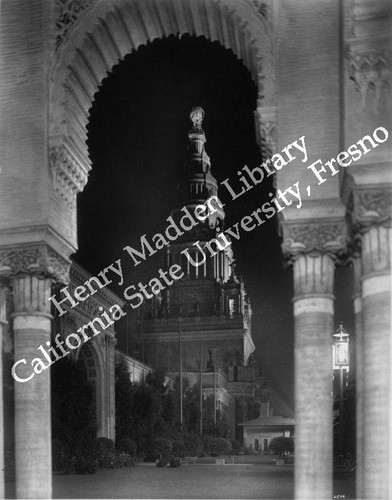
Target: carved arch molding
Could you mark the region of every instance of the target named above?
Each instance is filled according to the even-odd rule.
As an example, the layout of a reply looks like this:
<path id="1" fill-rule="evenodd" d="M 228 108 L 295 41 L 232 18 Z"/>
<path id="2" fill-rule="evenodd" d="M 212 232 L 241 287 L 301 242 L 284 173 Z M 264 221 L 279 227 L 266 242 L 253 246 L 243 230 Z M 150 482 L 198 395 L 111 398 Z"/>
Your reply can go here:
<path id="1" fill-rule="evenodd" d="M 112 68 L 129 53 L 154 40 L 172 35 L 188 34 L 202 36 L 231 50 L 248 68 L 259 90 L 259 109 L 265 109 L 269 118 L 274 105 L 274 86 L 272 27 L 272 5 L 270 1 L 246 0 L 108 0 L 56 0 L 54 42 L 55 52 L 51 74 L 51 94 L 49 155 L 55 190 L 65 202 L 74 208 L 77 192 L 84 189 L 91 166 L 86 145 L 89 111 L 102 80 L 110 73 Z"/>

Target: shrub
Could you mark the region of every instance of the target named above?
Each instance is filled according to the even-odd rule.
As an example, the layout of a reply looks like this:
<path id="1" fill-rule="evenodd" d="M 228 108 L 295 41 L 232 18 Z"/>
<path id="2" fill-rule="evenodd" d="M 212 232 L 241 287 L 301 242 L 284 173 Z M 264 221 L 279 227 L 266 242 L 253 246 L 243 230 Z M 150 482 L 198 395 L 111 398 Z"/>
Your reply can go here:
<path id="1" fill-rule="evenodd" d="M 126 467 L 131 465 L 135 465 L 135 461 L 132 458 L 128 453 L 122 452 L 117 451 L 115 455 L 114 468 L 119 468 Z"/>
<path id="2" fill-rule="evenodd" d="M 175 457 L 173 457 L 170 461 L 170 467 L 175 468 L 180 467 L 181 465 L 181 458 Z"/>
<path id="3" fill-rule="evenodd" d="M 152 441 L 152 453 L 159 456 L 163 455 L 167 455 L 171 453 L 173 448 L 172 441 L 168 439 L 164 438 L 157 438 Z"/>
<path id="4" fill-rule="evenodd" d="M 254 455 L 255 453 L 255 452 L 254 448 L 252 444 L 249 444 L 251 445 L 245 447 L 244 450 L 245 454 L 248 455 Z"/>
<path id="5" fill-rule="evenodd" d="M 176 457 L 180 457 L 182 458 L 186 456 L 187 452 L 184 442 L 180 441 L 173 441 L 172 454 Z"/>
<path id="6" fill-rule="evenodd" d="M 156 465 L 159 467 L 164 467 L 169 463 L 169 459 L 165 456 L 166 457 L 161 457 L 161 458 L 157 460 Z"/>
<path id="7" fill-rule="evenodd" d="M 240 442 L 236 440 L 232 440 L 231 443 L 232 449 L 232 453 L 236 455 L 242 450 L 242 446 Z"/>
<path id="8" fill-rule="evenodd" d="M 186 450 L 186 455 L 193 456 L 201 456 L 203 452 L 204 448 L 203 442 L 198 434 L 189 432 L 190 433 L 185 433 L 183 439 Z"/>
<path id="9" fill-rule="evenodd" d="M 99 437 L 92 440 L 91 440 L 88 447 L 90 451 L 94 454 L 99 454 L 103 452 L 110 451 L 114 452 L 115 450 L 115 445 L 114 441 L 108 438 L 103 437 Z"/>
<path id="10" fill-rule="evenodd" d="M 211 438 L 211 439 L 207 441 L 207 453 L 208 453 L 212 456 L 217 456 L 221 455 L 228 454 L 231 452 L 231 442 L 224 438 Z"/>
<path id="11" fill-rule="evenodd" d="M 269 449 L 275 454 L 282 456 L 285 452 L 289 452 L 294 450 L 294 443 L 293 438 L 281 437 L 277 437 L 272 439 L 269 445 Z"/>
<path id="12" fill-rule="evenodd" d="M 80 457 L 75 461 L 74 465 L 76 473 L 81 474 L 91 474 L 96 472 L 97 468 L 97 460 L 90 457 L 84 458 L 85 457 Z"/>
<path id="13" fill-rule="evenodd" d="M 132 457 L 135 457 L 137 454 L 137 447 L 136 443 L 132 439 L 124 437 L 120 439 L 117 443 L 117 449 L 128 454 Z"/>

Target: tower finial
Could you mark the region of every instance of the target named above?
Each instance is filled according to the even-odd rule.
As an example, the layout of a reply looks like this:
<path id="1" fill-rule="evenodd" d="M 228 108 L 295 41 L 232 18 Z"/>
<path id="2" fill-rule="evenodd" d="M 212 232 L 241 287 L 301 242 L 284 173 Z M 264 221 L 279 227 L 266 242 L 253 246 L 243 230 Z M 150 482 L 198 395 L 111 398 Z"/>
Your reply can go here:
<path id="1" fill-rule="evenodd" d="M 193 128 L 196 129 L 201 129 L 202 125 L 202 122 L 204 118 L 205 114 L 204 110 L 201 107 L 197 106 L 193 107 L 190 114 L 190 118 L 193 124 Z"/>

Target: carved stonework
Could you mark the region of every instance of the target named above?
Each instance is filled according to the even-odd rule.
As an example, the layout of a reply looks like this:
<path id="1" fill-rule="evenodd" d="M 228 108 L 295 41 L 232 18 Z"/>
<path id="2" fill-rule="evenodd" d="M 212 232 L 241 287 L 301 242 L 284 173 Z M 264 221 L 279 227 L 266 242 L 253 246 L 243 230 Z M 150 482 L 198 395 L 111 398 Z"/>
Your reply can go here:
<path id="1" fill-rule="evenodd" d="M 313 296 L 318 295 L 333 294 L 333 285 L 334 269 L 335 265 L 334 258 L 327 254 L 318 252 L 317 254 L 301 254 L 295 259 L 294 266 L 294 296 L 307 295 Z"/>
<path id="2" fill-rule="evenodd" d="M 264 0 L 252 0 L 252 2 L 254 5 L 257 11 L 262 17 L 267 19 L 268 17 L 268 2 L 267 2 Z"/>
<path id="3" fill-rule="evenodd" d="M 49 277 L 61 283 L 67 283 L 69 280 L 69 274 L 70 262 L 45 244 L 13 248 L 4 248 L 0 249 L 0 275 L 7 276 L 11 276 L 27 274 L 32 274 L 44 277 Z"/>
<path id="4" fill-rule="evenodd" d="M 373 273 L 390 273 L 391 267 L 391 227 L 373 226 L 362 237 L 362 275 L 364 276 Z"/>
<path id="5" fill-rule="evenodd" d="M 382 189 L 378 187 L 374 188 L 355 189 L 353 197 L 349 208 L 351 208 L 351 220 L 354 231 L 363 229 L 375 224 L 383 224 L 389 225 L 392 218 L 392 189 Z"/>
<path id="6" fill-rule="evenodd" d="M 117 343 L 117 339 L 116 339 L 113 337 L 108 337 L 108 343 L 110 347 L 114 349 L 116 347 Z"/>
<path id="7" fill-rule="evenodd" d="M 276 152 L 277 144 L 276 112 L 275 108 L 266 108 L 260 104 L 255 112 L 256 137 L 259 145 L 260 145 L 264 160 L 269 157 L 270 157 Z"/>
<path id="8" fill-rule="evenodd" d="M 59 10 L 59 14 L 56 21 L 56 28 L 57 32 L 56 41 L 56 49 L 62 44 L 66 35 L 70 28 L 74 25 L 78 18 L 81 12 L 85 10 L 92 4 L 94 0 L 57 0 Z"/>
<path id="9" fill-rule="evenodd" d="M 298 222 L 294 223 L 282 221 L 283 237 L 284 237 L 282 245 L 283 252 L 289 256 L 294 256 L 303 253 L 319 252 L 342 253 L 346 246 L 347 229 L 345 221 L 341 220 L 331 221 L 325 221 L 321 220 L 317 222 Z"/>
<path id="10" fill-rule="evenodd" d="M 100 312 L 98 308 L 100 304 L 95 301 L 94 299 L 88 298 L 88 299 L 84 301 L 80 301 L 77 307 L 82 310 L 89 316 L 92 318 L 97 317 L 99 317 L 101 313 Z M 73 293 L 73 290 L 70 292 Z"/>
<path id="11" fill-rule="evenodd" d="M 347 61 L 350 78 L 354 83 L 356 88 L 360 95 L 361 111 L 369 110 L 375 113 L 379 112 L 383 105 L 383 94 L 390 95 L 391 76 L 390 61 L 390 56 L 388 52 L 354 55 L 349 49 L 346 54 Z"/>
<path id="12" fill-rule="evenodd" d="M 14 304 L 14 313 L 20 313 L 18 312 L 35 314 L 39 313 L 50 316 L 50 303 L 49 299 L 51 291 L 51 279 L 31 274 L 26 275 L 19 275 L 12 279 Z"/>
<path id="13" fill-rule="evenodd" d="M 76 197 L 77 193 L 82 191 L 87 183 L 88 175 L 84 168 L 75 160 L 65 146 L 52 146 L 49 153 L 51 166 L 53 177 L 53 186 L 55 191 L 61 200 L 71 207 L 75 207 L 76 203 Z"/>

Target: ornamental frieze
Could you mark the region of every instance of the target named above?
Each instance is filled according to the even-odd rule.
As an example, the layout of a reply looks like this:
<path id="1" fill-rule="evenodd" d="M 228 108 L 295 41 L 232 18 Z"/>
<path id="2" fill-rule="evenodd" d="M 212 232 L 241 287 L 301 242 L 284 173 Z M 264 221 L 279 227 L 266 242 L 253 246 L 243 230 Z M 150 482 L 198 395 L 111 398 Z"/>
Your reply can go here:
<path id="1" fill-rule="evenodd" d="M 28 246 L 13 248 L 4 248 L 0 249 L 0 275 L 7 276 L 12 276 L 26 274 L 34 274 L 52 278 L 56 281 L 62 283 L 67 283 L 69 280 L 69 274 L 70 262 L 45 244 L 40 245 Z"/>
<path id="2" fill-rule="evenodd" d="M 317 252 L 324 252 L 340 253 L 345 249 L 346 245 L 347 231 L 345 220 L 333 221 L 325 221 L 321 220 L 317 222 L 309 222 L 305 221 L 293 223 L 286 222 L 282 222 L 283 236 L 282 251 L 290 256 L 302 253 Z"/>

